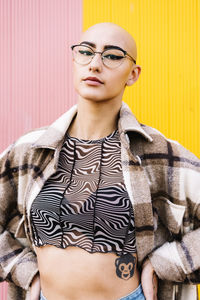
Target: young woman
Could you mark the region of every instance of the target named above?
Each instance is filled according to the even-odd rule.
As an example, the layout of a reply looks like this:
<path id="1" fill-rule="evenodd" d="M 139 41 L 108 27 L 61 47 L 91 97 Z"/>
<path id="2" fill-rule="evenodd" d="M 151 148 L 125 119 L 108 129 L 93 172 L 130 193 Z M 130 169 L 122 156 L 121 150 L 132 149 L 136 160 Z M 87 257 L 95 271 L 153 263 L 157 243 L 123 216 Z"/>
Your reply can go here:
<path id="1" fill-rule="evenodd" d="M 87 299 L 96 300 L 119 299 L 136 290 L 137 299 L 143 299 L 139 273 L 137 267 L 137 258 L 134 231 L 134 218 L 130 200 L 124 182 L 121 164 L 121 149 L 118 128 L 119 113 L 122 103 L 122 98 L 126 85 L 132 85 L 138 78 L 140 71 L 140 67 L 136 65 L 136 47 L 133 38 L 119 27 L 111 24 L 101 24 L 93 27 L 84 33 L 80 41 L 77 45 L 72 46 L 73 55 L 74 77 L 74 85 L 78 95 L 77 111 L 69 125 L 61 151 L 56 173 L 51 176 L 33 202 L 31 210 L 32 222 L 35 229 L 35 249 L 37 256 L 43 295 L 42 299 Z M 49 202 L 48 211 L 43 207 L 41 201 L 45 205 Z"/>
<path id="2" fill-rule="evenodd" d="M 152 128 L 139 124 L 122 99 L 125 88 L 134 84 L 140 74 L 140 67 L 136 64 L 137 52 L 134 39 L 123 28 L 111 23 L 101 23 L 93 26 L 84 33 L 77 45 L 72 45 L 74 84 L 78 97 L 78 103 L 50 126 L 32 132 L 22 137 L 2 155 L 0 166 L 1 191 L 2 199 L 0 206 L 1 234 L 0 258 L 2 278 L 11 282 L 10 299 L 55 300 L 153 300 L 157 299 L 157 275 L 159 279 L 158 298 L 162 300 L 181 299 L 184 290 L 189 298 L 195 293 L 195 289 L 181 284 L 177 286 L 177 282 L 185 283 L 199 280 L 198 271 L 200 264 L 198 253 L 199 245 L 199 194 L 200 164 L 197 158 L 177 144 L 168 140 Z M 194 231 L 188 232 L 192 224 Z"/>

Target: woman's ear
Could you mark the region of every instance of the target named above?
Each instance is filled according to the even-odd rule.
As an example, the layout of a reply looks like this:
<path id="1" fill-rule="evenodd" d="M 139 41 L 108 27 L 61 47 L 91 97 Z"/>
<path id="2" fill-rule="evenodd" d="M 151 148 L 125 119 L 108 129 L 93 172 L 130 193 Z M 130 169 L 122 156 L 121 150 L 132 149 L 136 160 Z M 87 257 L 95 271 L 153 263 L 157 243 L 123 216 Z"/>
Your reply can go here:
<path id="1" fill-rule="evenodd" d="M 138 65 L 134 65 L 129 75 L 128 79 L 126 83 L 127 86 L 130 86 L 134 84 L 138 79 L 141 72 L 141 67 Z"/>

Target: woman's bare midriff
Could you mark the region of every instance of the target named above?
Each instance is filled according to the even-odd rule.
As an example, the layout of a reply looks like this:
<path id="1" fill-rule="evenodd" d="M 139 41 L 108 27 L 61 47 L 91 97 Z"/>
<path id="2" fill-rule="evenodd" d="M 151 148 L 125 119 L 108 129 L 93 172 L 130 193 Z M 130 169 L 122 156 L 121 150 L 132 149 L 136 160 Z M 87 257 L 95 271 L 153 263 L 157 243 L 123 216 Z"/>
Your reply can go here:
<path id="1" fill-rule="evenodd" d="M 119 257 L 114 253 L 94 253 L 92 254 L 78 247 L 69 247 L 65 249 L 61 249 L 51 245 L 47 245 L 36 249 L 40 274 L 41 285 L 44 296 L 49 300 L 116 300 L 130 293 L 139 286 L 139 274 L 136 265 L 133 276 L 126 280 L 117 276 L 116 271 L 115 260 Z"/>

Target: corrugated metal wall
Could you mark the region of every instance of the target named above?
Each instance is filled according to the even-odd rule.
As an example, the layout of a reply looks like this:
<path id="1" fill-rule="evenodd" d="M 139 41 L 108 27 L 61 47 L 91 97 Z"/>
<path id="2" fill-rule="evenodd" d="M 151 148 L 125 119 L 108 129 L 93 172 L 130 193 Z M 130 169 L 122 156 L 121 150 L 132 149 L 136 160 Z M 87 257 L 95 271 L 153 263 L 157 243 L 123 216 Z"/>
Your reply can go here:
<path id="1" fill-rule="evenodd" d="M 49 123 L 66 110 L 75 100 L 74 91 L 70 88 L 72 84 L 69 54 L 69 45 L 76 41 L 82 29 L 82 17 L 84 29 L 97 22 L 110 21 L 117 23 L 131 32 L 136 39 L 138 46 L 138 62 L 142 67 L 141 77 L 135 86 L 127 89 L 124 99 L 142 122 L 157 128 L 169 137 L 177 140 L 200 157 L 200 124 L 199 120 L 200 106 L 200 12 L 200 5 L 199 0 L 70 0 L 14 0 L 0 0 L 0 134 L 1 138 L 0 151 L 24 132 L 32 128 Z M 6 300 L 2 290 L 0 287 L 0 300 Z"/>
<path id="2" fill-rule="evenodd" d="M 127 89 L 124 99 L 130 106 L 140 121 L 156 128 L 172 139 L 177 140 L 200 157 L 200 86 L 199 82 L 200 76 L 200 0 L 194 0 L 108 0 L 95 1 L 91 0 L 83 0 L 84 30 L 95 23 L 100 22 L 109 21 L 117 23 L 129 31 L 135 37 L 138 47 L 138 63 L 142 68 L 141 76 L 138 82 L 132 87 Z"/>
<path id="3" fill-rule="evenodd" d="M 75 93 L 72 87 L 71 64 L 71 53 L 70 45 L 74 43 L 80 36 L 82 29 L 82 0 L 14 0 L 0 0 L 0 138 L 1 136 L 0 151 L 1 151 L 22 134 L 36 127 L 47 125 L 64 112 L 76 101 Z M 0 300 L 6 300 L 6 283 L 0 286 Z"/>
<path id="4" fill-rule="evenodd" d="M 123 0 L 83 0 L 83 24 L 84 30 L 95 23 L 102 22 L 113 22 L 118 24 L 125 28 L 135 37 L 138 47 L 138 63 L 142 68 L 141 77 L 134 87 L 129 87 L 125 93 L 124 98 L 140 121 L 156 128 L 162 132 L 168 137 L 177 140 L 200 158 L 200 0 Z"/>
<path id="5" fill-rule="evenodd" d="M 74 43 L 79 37 L 82 30 L 82 0 L 41 0 L 17 0 L 13 1 L 9 0 L 0 0 L 0 106 L 0 133 L 1 139 L 0 150 L 2 150 L 10 143 L 23 133 L 31 129 L 39 126 L 48 124 L 61 114 L 75 102 L 75 93 L 72 87 L 71 64 L 71 52 L 70 45 Z"/>

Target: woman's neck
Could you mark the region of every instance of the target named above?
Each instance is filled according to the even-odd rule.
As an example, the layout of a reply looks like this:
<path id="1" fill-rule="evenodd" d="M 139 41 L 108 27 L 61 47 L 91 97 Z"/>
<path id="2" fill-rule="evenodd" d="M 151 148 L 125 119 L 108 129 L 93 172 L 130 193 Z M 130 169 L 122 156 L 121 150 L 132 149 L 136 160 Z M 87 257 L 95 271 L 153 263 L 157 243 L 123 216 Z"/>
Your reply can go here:
<path id="1" fill-rule="evenodd" d="M 91 140 L 95 140 L 100 139 L 108 135 L 112 132 L 117 129 L 118 118 L 119 112 L 121 106 L 121 102 L 117 102 L 114 106 L 112 101 L 98 102 L 94 102 L 81 99 L 78 102 L 78 109 L 77 114 L 68 131 L 69 135 L 76 137 L 80 139 Z"/>

